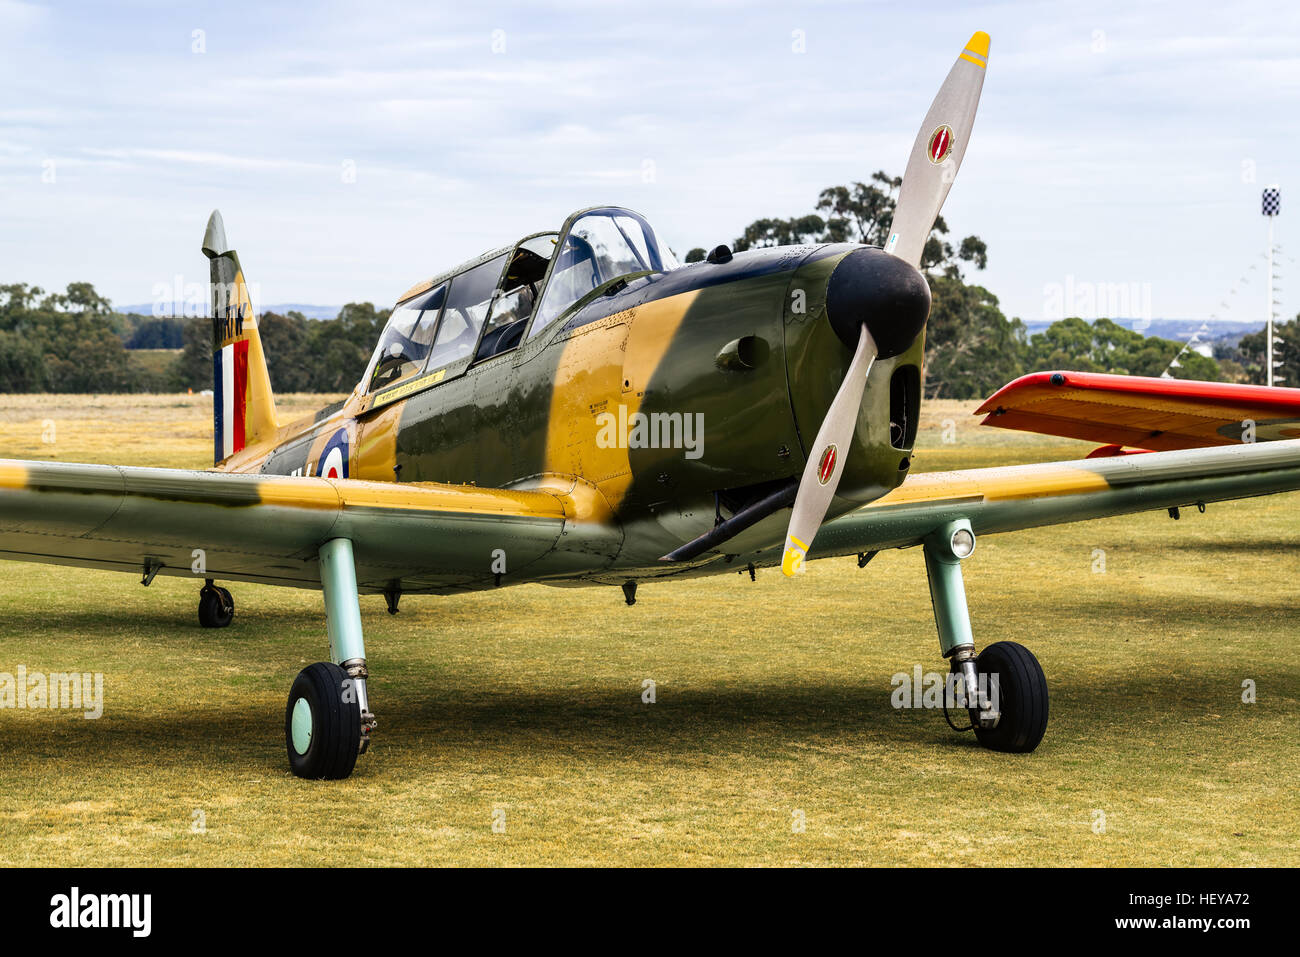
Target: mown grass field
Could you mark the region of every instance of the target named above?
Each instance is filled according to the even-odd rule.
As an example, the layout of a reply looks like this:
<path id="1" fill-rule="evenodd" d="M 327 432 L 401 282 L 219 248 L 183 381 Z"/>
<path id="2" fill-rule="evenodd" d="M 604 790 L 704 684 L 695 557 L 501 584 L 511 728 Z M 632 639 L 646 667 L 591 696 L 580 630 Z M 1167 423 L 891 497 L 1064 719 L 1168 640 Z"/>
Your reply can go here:
<path id="1" fill-rule="evenodd" d="M 380 722 L 374 748 L 347 782 L 304 782 L 288 775 L 283 742 L 284 699 L 298 669 L 327 655 L 319 594 L 235 584 L 236 623 L 217 633 L 198 628 L 195 583 L 161 577 L 147 590 L 129 576 L 0 561 L 0 671 L 103 671 L 105 714 L 97 721 L 64 711 L 0 711 L 0 864 L 182 865 L 451 864 L 1300 865 L 1300 666 L 1296 652 L 1300 494 L 1195 509 L 1174 523 L 1163 512 L 982 539 L 965 572 L 977 640 L 1018 639 L 1036 651 L 1052 684 L 1051 721 L 1043 745 L 1031 756 L 994 755 L 947 728 L 940 714 L 891 708 L 892 675 L 941 668 L 920 552 L 888 552 L 860 571 L 852 559 L 815 563 L 796 585 L 773 572 L 644 587 L 630 609 L 617 588 L 569 590 L 527 586 L 456 599 L 408 598 L 393 618 L 378 597 L 363 599 L 373 700 Z M 0 455 L 176 466 L 205 466 L 210 445 L 208 400 L 195 396 L 113 397 L 0 397 Z M 923 423 L 916 468 L 964 467 L 1077 456 L 1087 446 L 978 429 L 967 404 L 936 403 Z M 319 397 L 289 397 L 280 403 L 305 412 Z M 644 679 L 657 682 L 656 703 L 642 703 Z M 1258 702 L 1242 703 L 1244 680 L 1256 682 Z"/>

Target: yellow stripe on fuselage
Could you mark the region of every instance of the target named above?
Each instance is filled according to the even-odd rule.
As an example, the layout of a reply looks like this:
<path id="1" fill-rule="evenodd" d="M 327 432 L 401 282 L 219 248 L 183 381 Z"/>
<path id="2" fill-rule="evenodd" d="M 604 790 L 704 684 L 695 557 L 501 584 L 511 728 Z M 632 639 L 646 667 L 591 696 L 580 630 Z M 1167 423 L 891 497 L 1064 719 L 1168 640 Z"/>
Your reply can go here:
<path id="1" fill-rule="evenodd" d="M 548 492 L 514 491 L 428 484 L 403 484 L 349 480 L 308 480 L 293 478 L 284 480 L 263 480 L 257 487 L 262 504 L 309 509 L 368 508 L 524 517 L 563 520 L 565 514 L 563 500 Z"/>
<path id="2" fill-rule="evenodd" d="M 597 443 L 599 414 L 606 412 L 618 416 L 622 404 L 629 418 L 640 409 L 646 385 L 661 363 L 698 291 L 694 290 L 647 303 L 581 328 L 556 347 L 562 350 L 554 376 L 543 470 L 548 476 L 572 476 L 594 484 L 600 495 L 578 496 L 578 520 L 606 521 L 621 503 L 633 479 L 628 448 L 602 447 Z"/>
<path id="3" fill-rule="evenodd" d="M 429 374 L 419 376 L 406 383 L 376 394 L 369 404 L 368 409 L 374 409 L 387 405 L 437 384 L 444 379 L 446 372 L 445 368 Z"/>
<path id="4" fill-rule="evenodd" d="M 938 499 L 982 496 L 989 501 L 1026 499 L 1102 491 L 1112 488 L 1101 475 L 1089 470 L 1071 466 L 1045 465 L 1040 468 L 1022 466 L 982 469 L 960 472 L 923 473 L 911 476 L 898 488 L 867 506 L 868 508 L 921 503 Z"/>
<path id="5" fill-rule="evenodd" d="M 568 497 L 551 491 L 514 491 L 432 483 L 398 483 L 294 477 L 235 477 L 219 472 L 192 473 L 185 470 L 162 470 L 163 480 L 156 471 L 108 466 L 33 462 L 38 484 L 48 491 L 148 498 L 164 495 L 170 502 L 203 506 L 216 502 L 227 505 L 269 506 L 327 511 L 353 508 L 452 513 L 564 521 Z M 27 464 L 0 460 L 0 489 L 23 491 L 32 488 L 33 469 Z"/>
<path id="6" fill-rule="evenodd" d="M 11 464 L 0 464 L 0 488 L 21 489 L 28 487 L 29 473 L 25 467 Z"/>
<path id="7" fill-rule="evenodd" d="M 335 486 L 345 507 L 387 508 L 405 510 L 430 511 L 564 520 L 565 512 L 562 500 L 550 492 L 483 489 L 467 486 L 440 486 L 387 483 L 368 483 L 360 485 L 352 480 Z"/>
<path id="8" fill-rule="evenodd" d="M 299 508 L 312 508 L 323 509 L 338 508 L 340 504 L 340 496 L 333 486 L 312 481 L 290 480 L 285 482 L 267 481 L 259 482 L 257 488 L 262 504 Z"/>

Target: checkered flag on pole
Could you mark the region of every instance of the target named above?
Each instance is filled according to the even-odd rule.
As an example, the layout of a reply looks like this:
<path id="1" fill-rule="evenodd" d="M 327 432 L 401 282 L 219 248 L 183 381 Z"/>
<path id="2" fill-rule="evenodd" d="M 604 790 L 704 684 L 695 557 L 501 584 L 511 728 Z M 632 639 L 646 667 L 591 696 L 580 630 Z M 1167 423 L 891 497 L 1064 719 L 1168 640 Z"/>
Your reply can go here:
<path id="1" fill-rule="evenodd" d="M 1280 192 L 1277 186 L 1272 186 L 1264 189 L 1262 196 L 1262 214 L 1269 217 L 1276 216 L 1280 213 Z"/>

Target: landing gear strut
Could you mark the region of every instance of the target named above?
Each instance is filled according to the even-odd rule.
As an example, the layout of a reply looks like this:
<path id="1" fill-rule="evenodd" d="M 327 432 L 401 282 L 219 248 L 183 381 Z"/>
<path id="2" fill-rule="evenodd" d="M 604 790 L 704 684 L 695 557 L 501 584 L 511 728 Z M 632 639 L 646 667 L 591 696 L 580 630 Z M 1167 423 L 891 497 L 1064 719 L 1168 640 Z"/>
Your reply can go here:
<path id="1" fill-rule="evenodd" d="M 976 655 L 960 563 L 974 552 L 975 538 L 969 521 L 960 518 L 938 529 L 923 544 L 934 614 L 942 653 L 951 663 L 951 671 L 960 676 L 973 729 L 980 743 L 991 750 L 1013 753 L 1031 753 L 1042 739 L 1048 721 L 1048 690 L 1044 672 L 1031 651 L 1012 641 L 995 642 Z"/>
<path id="2" fill-rule="evenodd" d="M 214 586 L 213 579 L 207 579 L 200 593 L 198 615 L 201 626 L 207 628 L 218 628 L 227 627 L 233 619 L 234 609 L 233 598 L 227 589 Z"/>
<path id="3" fill-rule="evenodd" d="M 314 779 L 340 779 L 350 776 L 358 755 L 367 751 L 376 721 L 369 708 L 367 681 L 368 677 L 360 616 L 352 541 L 340 538 L 325 543 L 319 550 L 319 568 L 325 604 L 332 662 L 311 664 L 298 675 L 290 691 L 285 716 L 286 744 L 291 771 L 297 776 Z"/>

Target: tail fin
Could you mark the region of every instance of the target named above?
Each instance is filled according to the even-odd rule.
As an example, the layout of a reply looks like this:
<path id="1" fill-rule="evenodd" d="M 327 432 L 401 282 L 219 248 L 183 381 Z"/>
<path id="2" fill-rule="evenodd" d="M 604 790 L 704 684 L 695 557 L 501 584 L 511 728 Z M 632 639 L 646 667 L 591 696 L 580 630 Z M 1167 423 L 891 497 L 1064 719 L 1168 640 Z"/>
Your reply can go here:
<path id="1" fill-rule="evenodd" d="M 201 251 L 209 258 L 213 309 L 214 401 L 214 462 L 220 463 L 245 447 L 271 436 L 279 426 L 265 357 L 257 325 L 257 320 L 237 255 L 228 245 L 221 215 L 214 209 L 207 226 Z"/>

